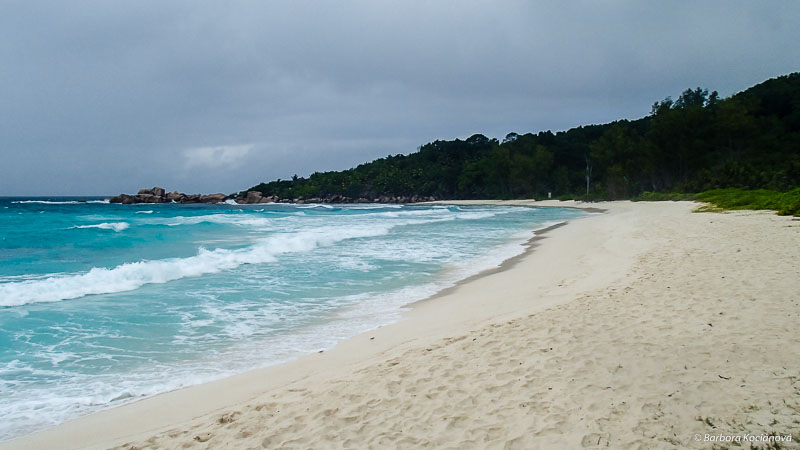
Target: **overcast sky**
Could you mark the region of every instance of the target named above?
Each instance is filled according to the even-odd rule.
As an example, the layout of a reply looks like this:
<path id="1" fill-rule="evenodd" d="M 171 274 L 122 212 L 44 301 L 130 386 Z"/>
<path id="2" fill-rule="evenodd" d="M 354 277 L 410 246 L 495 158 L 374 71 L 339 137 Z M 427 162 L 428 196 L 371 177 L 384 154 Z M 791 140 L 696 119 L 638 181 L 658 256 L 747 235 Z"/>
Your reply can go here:
<path id="1" fill-rule="evenodd" d="M 403 1 L 109 1 L 3 1 L 0 10 L 0 195 L 101 195 L 128 192 L 155 185 L 185 192 L 234 192 L 267 180 L 345 168 L 389 154 L 408 153 L 432 139 L 464 138 L 476 132 L 501 139 L 509 132 L 536 132 L 645 116 L 653 102 L 699 85 L 727 96 L 772 77 L 800 70 L 799 1 Z"/>

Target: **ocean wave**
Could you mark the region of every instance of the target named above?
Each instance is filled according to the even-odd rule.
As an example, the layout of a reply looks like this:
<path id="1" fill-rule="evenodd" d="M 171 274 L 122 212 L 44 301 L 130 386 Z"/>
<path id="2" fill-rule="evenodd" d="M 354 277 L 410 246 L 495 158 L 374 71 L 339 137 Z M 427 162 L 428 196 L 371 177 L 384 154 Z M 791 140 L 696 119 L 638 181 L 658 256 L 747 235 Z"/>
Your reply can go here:
<path id="1" fill-rule="evenodd" d="M 463 210 L 459 208 L 453 209 L 447 207 L 430 209 L 407 209 L 402 205 L 386 205 L 376 206 L 364 205 L 340 207 L 322 204 L 307 204 L 296 206 L 293 210 L 277 211 L 253 210 L 253 212 L 263 212 L 270 215 L 260 214 L 235 214 L 229 213 L 209 214 L 194 216 L 177 216 L 149 221 L 148 224 L 156 224 L 169 226 L 196 225 L 202 223 L 207 223 L 265 228 L 273 227 L 276 219 L 291 217 L 308 216 L 305 210 L 323 208 L 327 210 L 342 210 L 365 211 L 351 217 L 364 217 L 400 219 L 413 217 L 426 219 L 439 218 L 445 218 L 449 220 L 460 219 L 480 219 L 492 217 L 499 214 L 505 214 L 515 211 L 514 207 L 505 208 L 493 207 L 489 209 L 475 209 Z M 372 211 L 381 209 L 391 209 L 391 211 Z"/>
<path id="2" fill-rule="evenodd" d="M 489 218 L 494 217 L 501 214 L 507 214 L 512 211 L 487 212 L 479 212 L 459 212 L 455 214 L 455 218 L 463 220 L 477 220 Z"/>
<path id="3" fill-rule="evenodd" d="M 151 214 L 155 211 L 151 210 L 146 210 L 142 211 L 137 211 L 136 214 Z"/>
<path id="4" fill-rule="evenodd" d="M 365 216 L 369 215 L 374 217 L 397 218 L 411 217 L 432 218 L 472 220 L 484 219 L 503 214 L 507 214 L 516 211 L 512 208 L 502 209 L 501 208 L 461 210 L 453 210 L 446 208 L 436 208 L 434 209 L 404 210 L 396 211 L 388 211 L 364 214 Z"/>
<path id="5" fill-rule="evenodd" d="M 178 216 L 150 221 L 147 223 L 167 225 L 171 227 L 185 225 L 196 225 L 202 223 L 207 223 L 266 227 L 272 225 L 273 218 L 257 215 L 225 214 L 206 214 L 208 215 L 188 216 Z"/>
<path id="6" fill-rule="evenodd" d="M 80 378 L 69 372 L 39 370 L 18 361 L 12 361 L 6 368 L 0 367 L 0 387 L 9 388 L 0 411 L 6 418 L 0 426 L 0 437 L 2 441 L 41 429 L 87 413 L 112 406 L 121 405 L 160 393 L 220 378 L 231 373 L 218 370 L 216 376 L 207 374 L 195 375 L 204 369 L 199 367 L 194 373 L 185 374 L 179 379 L 174 372 L 167 377 L 160 377 L 158 372 L 124 378 L 103 376 L 94 376 L 87 378 Z M 51 379 L 55 378 L 68 380 L 56 390 L 46 386 L 14 389 L 19 382 L 3 382 L 18 376 L 24 374 L 29 377 Z"/>
<path id="7" fill-rule="evenodd" d="M 404 205 L 396 204 L 368 204 L 366 205 L 348 205 L 343 207 L 343 209 L 350 210 L 364 210 L 385 209 L 400 209 L 404 207 Z"/>
<path id="8" fill-rule="evenodd" d="M 129 228 L 129 224 L 125 222 L 104 222 L 104 223 L 88 225 L 77 225 L 70 228 L 77 229 L 84 229 L 95 228 L 107 230 L 112 230 L 116 232 L 119 232 Z"/>
<path id="9" fill-rule="evenodd" d="M 334 209 L 334 207 L 330 205 L 324 204 L 315 204 L 311 203 L 313 204 L 308 204 L 297 206 L 298 209 L 312 209 L 317 208 L 330 209 Z"/>
<path id="10" fill-rule="evenodd" d="M 390 218 L 413 217 L 425 216 L 426 217 L 441 217 L 449 214 L 452 212 L 445 209 L 405 209 L 407 210 L 375 212 L 362 214 L 365 216 L 382 217 Z"/>
<path id="11" fill-rule="evenodd" d="M 10 275 L 0 276 L 0 285 L 11 282 L 27 281 L 34 280 L 38 280 L 50 278 L 64 275 L 64 272 L 58 272 L 54 273 L 32 274 Z"/>
<path id="12" fill-rule="evenodd" d="M 90 203 L 91 204 L 109 204 L 110 202 L 108 198 L 103 200 L 74 201 L 60 201 L 38 200 L 25 200 L 13 201 L 10 203 L 19 204 L 38 204 L 61 205 L 84 204 Z"/>
<path id="13" fill-rule="evenodd" d="M 89 272 L 60 277 L 0 284 L 0 306 L 8 307 L 43 302 L 53 302 L 83 297 L 89 295 L 114 293 L 134 290 L 144 285 L 165 283 L 184 278 L 222 272 L 242 265 L 274 262 L 280 254 L 310 251 L 321 246 L 328 246 L 347 239 L 386 235 L 393 226 L 385 226 L 326 228 L 288 234 L 277 234 L 269 237 L 257 244 L 243 249 L 230 250 L 221 248 L 213 250 L 200 248 L 197 255 L 189 257 L 126 263 L 113 268 L 92 268 Z"/>
<path id="14" fill-rule="evenodd" d="M 62 204 L 80 204 L 86 202 L 72 201 L 57 201 L 35 200 L 22 200 L 18 201 L 13 201 L 10 203 L 19 204 L 55 204 L 53 205 Z"/>

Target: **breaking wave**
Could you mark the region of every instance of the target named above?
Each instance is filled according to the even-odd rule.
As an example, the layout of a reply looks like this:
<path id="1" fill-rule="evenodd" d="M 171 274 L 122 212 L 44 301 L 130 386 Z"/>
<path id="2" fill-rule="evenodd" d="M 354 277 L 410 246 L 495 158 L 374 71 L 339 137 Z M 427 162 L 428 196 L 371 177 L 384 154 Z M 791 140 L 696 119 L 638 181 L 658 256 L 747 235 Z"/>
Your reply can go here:
<path id="1" fill-rule="evenodd" d="M 110 203 L 109 199 L 105 199 L 103 200 L 99 200 L 77 201 L 74 200 L 70 201 L 60 201 L 38 200 L 25 200 L 13 201 L 10 203 L 17 204 L 37 204 L 60 205 L 85 204 L 106 204 Z"/>
<path id="2" fill-rule="evenodd" d="M 146 284 L 156 284 L 228 270 L 242 265 L 274 262 L 280 254 L 310 251 L 321 246 L 328 246 L 347 239 L 385 235 L 393 226 L 330 228 L 302 232 L 273 235 L 250 247 L 234 250 L 219 248 L 211 251 L 201 247 L 196 256 L 126 263 L 113 268 L 93 268 L 85 273 L 12 283 L 0 284 L 0 306 L 8 307 L 43 302 L 55 302 L 89 295 L 114 293 L 134 290 Z"/>
<path id="3" fill-rule="evenodd" d="M 111 222 L 109 223 L 104 223 L 88 225 L 78 225 L 71 228 L 78 229 L 87 229 L 94 228 L 106 230 L 112 230 L 116 232 L 119 232 L 129 228 L 129 224 L 125 222 Z"/>

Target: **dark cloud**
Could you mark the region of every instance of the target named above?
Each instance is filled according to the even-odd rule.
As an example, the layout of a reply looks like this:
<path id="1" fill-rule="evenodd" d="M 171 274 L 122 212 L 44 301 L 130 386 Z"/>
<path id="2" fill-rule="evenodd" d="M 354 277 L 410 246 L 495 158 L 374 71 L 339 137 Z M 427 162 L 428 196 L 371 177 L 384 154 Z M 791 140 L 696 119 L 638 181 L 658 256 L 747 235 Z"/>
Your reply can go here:
<path id="1" fill-rule="evenodd" d="M 424 1 L 262 2 L 98 2 L 5 2 L 0 20 L 0 195 L 77 194 L 110 194 L 155 184 L 186 191 L 235 191 L 267 179 L 348 167 L 386 154 L 407 153 L 429 140 L 467 136 L 475 132 L 502 138 L 506 133 L 566 129 L 576 125 L 643 116 L 654 101 L 699 85 L 728 95 L 770 77 L 799 70 L 800 50 L 794 18 L 800 16 L 800 3 L 789 1 L 633 2 Z"/>

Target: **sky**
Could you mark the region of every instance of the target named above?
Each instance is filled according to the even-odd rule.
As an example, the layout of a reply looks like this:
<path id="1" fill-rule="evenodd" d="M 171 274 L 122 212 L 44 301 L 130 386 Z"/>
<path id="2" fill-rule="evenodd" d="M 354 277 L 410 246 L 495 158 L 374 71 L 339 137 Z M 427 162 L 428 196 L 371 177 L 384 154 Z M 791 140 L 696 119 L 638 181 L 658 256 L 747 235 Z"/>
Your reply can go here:
<path id="1" fill-rule="evenodd" d="M 345 169 L 389 154 L 410 153 L 431 140 L 465 138 L 477 132 L 501 139 L 508 133 L 566 130 L 575 126 L 646 116 L 654 102 L 698 86 L 718 91 L 723 98 L 773 77 L 800 70 L 800 2 L 793 0 L 737 1 L 521 1 L 427 0 L 253 1 L 73 0 L 68 2 L 3 0 L 0 16 L 0 196 L 77 195 L 110 195 L 156 185 L 188 193 L 236 192 L 262 182 L 320 171 Z"/>

